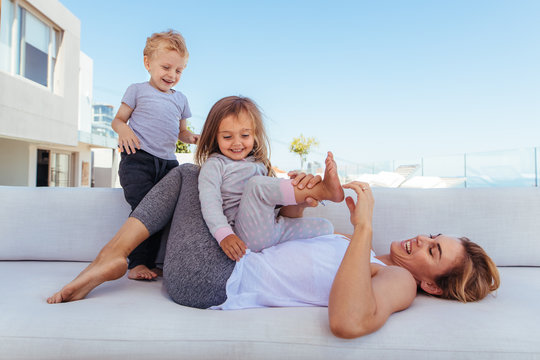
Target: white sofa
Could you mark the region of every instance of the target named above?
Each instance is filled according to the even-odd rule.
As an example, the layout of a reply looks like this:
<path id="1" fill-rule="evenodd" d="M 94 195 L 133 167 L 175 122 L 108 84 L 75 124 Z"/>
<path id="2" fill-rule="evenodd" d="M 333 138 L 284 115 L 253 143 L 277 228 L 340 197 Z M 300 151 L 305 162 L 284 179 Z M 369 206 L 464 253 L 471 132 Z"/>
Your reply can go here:
<path id="1" fill-rule="evenodd" d="M 329 329 L 326 308 L 276 308 L 229 311 L 196 310 L 175 304 L 164 291 L 162 280 L 151 282 L 130 281 L 126 278 L 97 287 L 85 300 L 49 306 L 45 300 L 82 270 L 120 226 L 129 212 L 120 189 L 0 187 L 0 272 L 4 283 L 0 304 L 0 359 L 344 359 L 540 359 L 540 188 L 444 189 L 422 190 L 375 188 L 374 247 L 377 253 L 386 252 L 390 241 L 404 239 L 419 233 L 447 233 L 467 236 L 484 247 L 500 267 L 502 285 L 497 293 L 480 302 L 467 304 L 439 299 L 420 294 L 408 310 L 392 315 L 383 328 L 373 334 L 353 340 L 334 338 Z M 310 210 L 310 215 L 326 216 L 334 223 L 337 231 L 351 231 L 345 204 L 330 204 Z"/>

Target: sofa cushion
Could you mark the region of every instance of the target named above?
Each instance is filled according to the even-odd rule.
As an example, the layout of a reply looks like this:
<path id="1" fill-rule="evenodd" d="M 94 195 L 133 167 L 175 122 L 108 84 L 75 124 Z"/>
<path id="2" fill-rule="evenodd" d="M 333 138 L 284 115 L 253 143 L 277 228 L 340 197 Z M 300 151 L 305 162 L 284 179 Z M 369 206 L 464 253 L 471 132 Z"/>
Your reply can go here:
<path id="1" fill-rule="evenodd" d="M 3 288 L 7 296 L 0 297 L 0 359 L 113 359 L 117 358 L 142 359 L 230 359 L 234 358 L 257 359 L 444 359 L 469 358 L 490 360 L 499 358 L 526 359 L 537 357 L 540 353 L 540 344 L 538 340 L 540 311 L 540 268 L 501 268 L 502 285 L 496 296 L 488 296 L 483 302 L 466 304 L 419 295 L 408 310 L 393 314 L 382 328 L 373 334 L 354 340 L 339 339 L 330 334 L 326 308 L 272 308 L 229 311 L 198 310 L 177 305 L 166 295 L 161 279 L 153 282 L 139 282 L 125 278 L 97 287 L 85 300 L 69 303 L 50 305 L 45 302 L 46 298 L 70 280 L 85 267 L 86 263 L 58 262 L 28 262 L 0 262 L 0 273 L 10 275 L 4 277 Z"/>

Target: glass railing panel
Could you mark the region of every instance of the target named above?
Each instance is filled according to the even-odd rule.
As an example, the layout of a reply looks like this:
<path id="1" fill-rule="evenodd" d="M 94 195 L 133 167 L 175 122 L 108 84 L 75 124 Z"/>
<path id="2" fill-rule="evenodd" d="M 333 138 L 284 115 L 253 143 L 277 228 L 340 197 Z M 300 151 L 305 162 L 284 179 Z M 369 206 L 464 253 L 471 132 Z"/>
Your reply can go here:
<path id="1" fill-rule="evenodd" d="M 519 149 L 466 154 L 466 165 L 467 187 L 485 187 L 514 186 L 521 187 L 536 186 L 537 177 L 536 158 L 536 148 L 526 148 L 524 149 Z"/>

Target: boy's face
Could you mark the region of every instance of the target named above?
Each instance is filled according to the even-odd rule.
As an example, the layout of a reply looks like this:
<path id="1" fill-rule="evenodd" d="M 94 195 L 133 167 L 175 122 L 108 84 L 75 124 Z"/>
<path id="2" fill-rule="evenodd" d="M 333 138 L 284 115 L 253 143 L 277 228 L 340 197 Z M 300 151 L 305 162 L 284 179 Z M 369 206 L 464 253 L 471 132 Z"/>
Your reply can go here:
<path id="1" fill-rule="evenodd" d="M 149 57 L 144 55 L 144 64 L 150 75 L 150 84 L 155 88 L 163 92 L 169 92 L 171 88 L 179 82 L 182 72 L 187 64 L 187 59 L 181 56 L 177 51 L 160 48 L 157 51 Z"/>

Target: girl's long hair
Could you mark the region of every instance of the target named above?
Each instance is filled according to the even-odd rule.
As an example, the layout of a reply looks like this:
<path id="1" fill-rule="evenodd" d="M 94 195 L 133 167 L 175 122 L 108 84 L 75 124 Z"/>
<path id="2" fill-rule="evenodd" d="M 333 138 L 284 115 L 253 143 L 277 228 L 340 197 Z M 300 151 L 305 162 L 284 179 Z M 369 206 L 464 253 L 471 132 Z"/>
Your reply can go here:
<path id="1" fill-rule="evenodd" d="M 270 160 L 270 144 L 265 130 L 261 112 L 255 102 L 249 98 L 238 96 L 230 96 L 221 99 L 214 104 L 209 113 L 205 122 L 197 147 L 195 155 L 195 161 L 197 165 L 201 166 L 208 158 L 212 153 L 221 153 L 217 139 L 218 132 L 221 121 L 228 116 L 232 115 L 237 117 L 240 113 L 245 112 L 251 119 L 253 123 L 254 133 L 254 146 L 250 155 L 254 156 L 256 160 L 264 164 L 267 169 L 269 176 L 275 176 Z"/>

